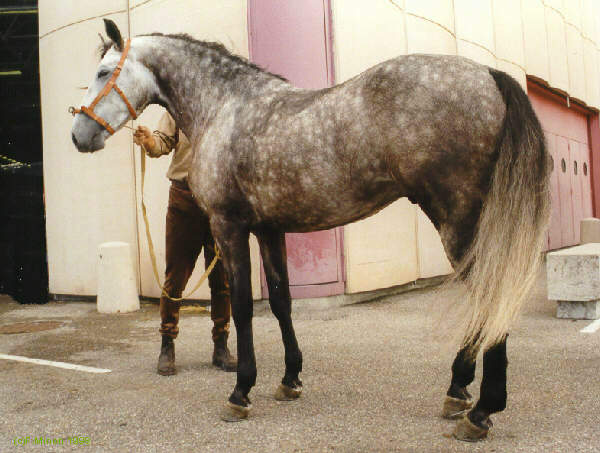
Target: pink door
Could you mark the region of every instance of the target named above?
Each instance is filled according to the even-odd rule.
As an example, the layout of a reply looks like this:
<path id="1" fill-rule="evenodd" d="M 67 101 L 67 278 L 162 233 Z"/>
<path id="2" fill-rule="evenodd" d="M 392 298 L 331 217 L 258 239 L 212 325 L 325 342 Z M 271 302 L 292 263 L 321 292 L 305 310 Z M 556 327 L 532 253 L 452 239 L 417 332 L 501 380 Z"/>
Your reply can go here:
<path id="1" fill-rule="evenodd" d="M 551 202 L 551 214 L 550 225 L 548 235 L 548 249 L 555 249 L 561 247 L 562 242 L 561 229 L 559 186 L 558 176 L 560 169 L 561 161 L 556 150 L 556 135 L 546 133 L 547 145 L 552 158 L 552 171 L 550 180 Z"/>
<path id="2" fill-rule="evenodd" d="M 579 245 L 580 239 L 580 223 L 583 218 L 583 189 L 580 176 L 582 164 L 582 155 L 585 150 L 583 145 L 574 140 L 570 139 L 569 142 L 569 153 L 571 161 L 570 166 L 571 188 L 572 192 L 573 210 L 574 238 L 574 243 Z"/>
<path id="3" fill-rule="evenodd" d="M 329 0 L 248 0 L 248 19 L 250 60 L 271 72 L 284 76 L 292 83 L 303 88 L 317 89 L 331 86 L 334 81 L 332 61 L 330 31 L 330 9 Z M 303 234 L 286 234 L 286 240 L 291 293 L 293 298 L 319 297 L 343 293 L 344 287 L 342 249 L 342 228 Z M 263 297 L 267 297 L 267 290 L 263 272 L 262 279 Z"/>
<path id="4" fill-rule="evenodd" d="M 565 100 L 534 83 L 528 82 L 528 93 L 533 106 L 540 120 L 546 136 L 549 150 L 553 159 L 553 169 L 551 177 L 551 190 L 552 210 L 550 228 L 548 235 L 548 248 L 553 249 L 578 244 L 580 239 L 580 220 L 592 216 L 592 202 L 590 162 L 589 125 L 588 112 L 573 104 L 567 106 Z"/>
<path id="5" fill-rule="evenodd" d="M 580 144 L 580 152 L 581 168 L 579 173 L 579 177 L 581 185 L 582 197 L 582 208 L 583 218 L 593 217 L 593 208 L 592 191 L 590 162 L 591 150 L 592 149 Z"/>
<path id="6" fill-rule="evenodd" d="M 559 168 L 557 168 L 559 184 L 560 210 L 561 228 L 561 235 L 562 237 L 561 246 L 575 245 L 574 220 L 574 212 L 573 208 L 571 171 L 572 165 L 570 157 L 568 140 L 564 137 L 560 136 L 556 136 L 556 141 L 557 155 L 559 159 Z"/>

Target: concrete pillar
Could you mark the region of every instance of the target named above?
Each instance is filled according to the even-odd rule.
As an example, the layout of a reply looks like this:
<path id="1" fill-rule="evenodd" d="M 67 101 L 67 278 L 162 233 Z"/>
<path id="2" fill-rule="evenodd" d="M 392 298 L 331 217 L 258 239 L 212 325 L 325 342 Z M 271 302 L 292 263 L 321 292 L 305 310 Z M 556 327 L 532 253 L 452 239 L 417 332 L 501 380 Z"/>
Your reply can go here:
<path id="1" fill-rule="evenodd" d="M 135 277 L 134 267 L 131 258 L 131 253 L 129 244 L 125 242 L 107 242 L 99 245 L 98 265 L 97 310 L 102 313 L 124 313 L 138 310 L 140 306 Z"/>

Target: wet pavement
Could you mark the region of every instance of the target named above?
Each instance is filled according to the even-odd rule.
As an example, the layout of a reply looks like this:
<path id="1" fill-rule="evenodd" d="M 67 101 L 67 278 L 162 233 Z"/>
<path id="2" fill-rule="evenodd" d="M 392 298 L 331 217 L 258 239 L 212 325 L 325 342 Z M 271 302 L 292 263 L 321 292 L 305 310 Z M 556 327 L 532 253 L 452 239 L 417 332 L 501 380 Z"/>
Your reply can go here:
<path id="1" fill-rule="evenodd" d="M 63 451 L 83 448 L 87 451 L 266 452 L 310 451 L 489 452 L 600 452 L 600 332 L 589 335 L 578 331 L 592 322 L 555 319 L 555 304 L 545 299 L 545 281 L 541 275 L 531 300 L 509 338 L 508 409 L 492 417 L 495 424 L 487 440 L 476 444 L 461 443 L 448 437 L 455 423 L 439 416 L 456 349 L 450 344 L 451 326 L 443 322 L 453 290 L 426 289 L 380 298 L 371 302 L 320 309 L 294 301 L 295 330 L 304 356 L 304 395 L 295 402 L 278 402 L 272 396 L 283 374 L 283 350 L 278 324 L 262 303 L 255 309 L 254 334 L 258 373 L 257 383 L 250 395 L 254 407 L 249 420 L 231 424 L 220 421 L 219 414 L 235 383 L 235 373 L 224 373 L 211 366 L 210 316 L 202 307 L 184 309 L 176 346 L 178 375 L 169 377 L 157 376 L 155 369 L 160 345 L 157 305 L 144 304 L 138 313 L 112 315 L 98 314 L 92 302 L 51 303 L 44 306 L 22 306 L 0 295 L 0 329 L 16 330 L 22 333 L 0 333 L 0 353 L 110 369 L 111 373 L 97 374 L 0 359 L 0 451 Z M 34 445 L 35 439 L 65 439 L 62 445 Z M 26 327 L 42 323 L 50 329 L 27 332 Z M 478 366 L 476 382 L 469 389 L 477 396 L 481 370 Z M 235 350 L 235 331 L 229 345 Z"/>

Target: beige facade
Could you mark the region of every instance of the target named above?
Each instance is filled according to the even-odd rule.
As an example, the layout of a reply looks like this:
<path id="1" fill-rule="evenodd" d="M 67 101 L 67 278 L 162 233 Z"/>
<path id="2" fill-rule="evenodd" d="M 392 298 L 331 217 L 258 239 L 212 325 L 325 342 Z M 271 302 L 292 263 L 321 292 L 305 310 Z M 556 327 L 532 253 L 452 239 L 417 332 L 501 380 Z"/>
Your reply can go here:
<path id="1" fill-rule="evenodd" d="M 138 262 L 133 162 L 131 139 L 126 133 L 120 133 L 107 143 L 107 148 L 97 154 L 85 155 L 77 152 L 71 141 L 70 132 L 72 118 L 67 111 L 68 106 L 80 103 L 85 91 L 80 88 L 87 86 L 97 67 L 96 49 L 99 42 L 97 33 L 100 29 L 101 19 L 84 20 L 102 15 L 110 18 L 127 31 L 126 1 L 114 0 L 103 2 L 57 2 L 42 0 L 39 4 L 39 43 L 44 155 L 44 172 L 48 258 L 50 292 L 54 293 L 88 295 L 96 293 L 96 268 L 97 246 L 105 241 L 123 241 L 131 243 L 134 262 Z"/>
<path id="2" fill-rule="evenodd" d="M 97 65 L 98 32 L 104 32 L 102 17 L 114 19 L 126 36 L 155 31 L 188 33 L 199 39 L 220 41 L 234 53 L 248 56 L 247 0 L 109 0 L 98 2 L 40 0 L 40 59 L 50 293 L 88 295 L 96 294 L 96 258 L 98 244 L 108 241 L 124 241 L 131 244 L 143 296 L 159 296 L 159 289 L 153 278 L 140 208 L 140 156 L 127 129 L 120 131 L 108 142 L 105 150 L 90 155 L 78 154 L 70 140 L 71 117 L 66 113 L 69 105 L 78 105 Z M 526 75 L 532 76 L 594 108 L 600 107 L 600 0 L 331 0 L 336 81 L 342 82 L 380 61 L 402 54 L 415 52 L 459 54 L 508 72 L 526 86 Z M 452 272 L 435 228 L 418 207 L 404 199 L 396 202 L 375 216 L 344 227 L 344 251 L 346 271 L 346 291 L 351 293 L 375 289 Z M 164 227 L 169 183 L 165 176 L 170 157 L 147 162 L 145 197 L 160 270 L 164 268 Z M 253 238 L 252 249 L 254 298 L 260 297 L 258 248 Z M 162 112 L 161 107 L 151 106 L 136 122 L 153 128 Z M 209 291 L 205 285 L 194 297 L 209 298 Z"/>
<path id="3" fill-rule="evenodd" d="M 532 76 L 594 108 L 600 108 L 600 0 L 372 0 L 332 0 L 332 9 L 336 82 L 343 82 L 371 66 L 399 54 L 414 53 L 438 53 L 463 55 L 484 64 L 506 71 L 526 86 L 526 75 Z M 451 272 L 451 268 L 443 250 L 439 236 L 429 220 L 418 207 L 402 199 L 373 217 L 344 227 L 344 240 L 348 293 L 405 283 L 413 280 Z"/>
<path id="4" fill-rule="evenodd" d="M 248 56 L 246 13 L 246 0 L 201 1 L 197 0 L 110 0 L 102 2 L 84 2 L 77 0 L 39 0 L 40 68 L 41 79 L 48 262 L 50 292 L 56 294 L 96 295 L 97 249 L 99 244 L 109 241 L 124 241 L 130 244 L 140 283 L 140 294 L 157 298 L 161 292 L 153 277 L 141 212 L 140 151 L 134 147 L 130 131 L 123 129 L 108 141 L 105 150 L 88 155 L 77 152 L 70 139 L 72 117 L 66 112 L 69 105 L 79 106 L 86 86 L 93 76 L 98 63 L 99 32 L 104 33 L 102 18 L 110 18 L 116 22 L 124 36 L 160 31 L 166 33 L 188 33 L 199 39 L 223 42 L 233 53 Z M 170 161 L 169 156 L 147 162 L 145 198 L 160 271 L 164 270 L 164 247 L 165 219 L 169 183 L 165 175 Z M 253 238 L 252 245 L 254 297 L 260 297 L 258 246 Z M 141 115 L 137 123 L 154 127 L 163 109 L 153 106 Z M 210 295 L 206 282 L 193 298 L 209 299 Z M 190 282 L 195 283 L 203 267 L 199 265 Z"/>

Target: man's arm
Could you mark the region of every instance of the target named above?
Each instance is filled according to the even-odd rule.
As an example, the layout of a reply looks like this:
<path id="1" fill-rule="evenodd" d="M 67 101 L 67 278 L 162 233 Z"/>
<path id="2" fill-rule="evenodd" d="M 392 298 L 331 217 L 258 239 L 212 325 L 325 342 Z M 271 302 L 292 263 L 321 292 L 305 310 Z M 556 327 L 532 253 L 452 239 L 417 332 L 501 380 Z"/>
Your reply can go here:
<path id="1" fill-rule="evenodd" d="M 146 153 L 151 157 L 159 157 L 170 153 L 176 147 L 178 140 L 178 131 L 174 121 L 167 112 L 161 118 L 158 125 L 158 129 L 151 133 L 147 127 L 140 125 L 134 133 L 134 141 L 137 145 L 142 146 Z"/>

